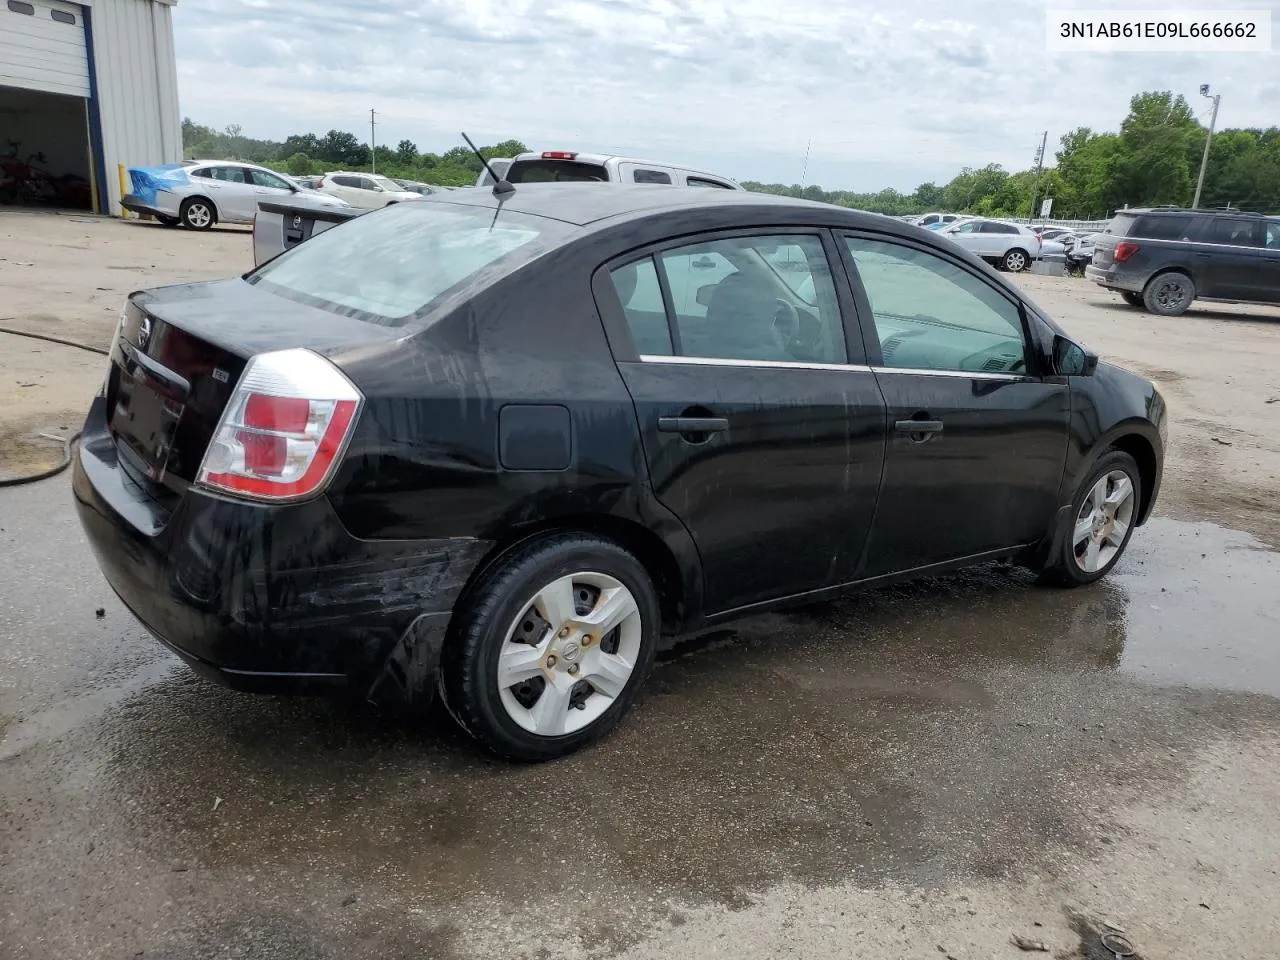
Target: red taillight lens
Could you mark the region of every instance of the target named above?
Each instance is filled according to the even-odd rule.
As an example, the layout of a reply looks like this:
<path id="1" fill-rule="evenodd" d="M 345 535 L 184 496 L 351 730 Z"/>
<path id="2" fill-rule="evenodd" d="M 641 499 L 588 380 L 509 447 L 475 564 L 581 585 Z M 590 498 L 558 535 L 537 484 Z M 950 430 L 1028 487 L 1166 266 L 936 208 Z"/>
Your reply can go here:
<path id="1" fill-rule="evenodd" d="M 1127 241 L 1123 241 L 1117 244 L 1114 253 L 1114 260 L 1117 262 L 1124 262 L 1132 258 L 1139 251 L 1139 245 L 1135 243 Z"/>
<path id="2" fill-rule="evenodd" d="M 263 500 L 295 500 L 321 493 L 338 461 L 355 422 L 362 399 L 358 391 L 336 367 L 309 350 L 295 349 L 255 356 L 250 361 L 224 411 L 201 466 L 198 482 L 219 490 Z"/>
<path id="3" fill-rule="evenodd" d="M 560 151 L 547 151 L 542 153 L 542 159 L 567 160 L 573 160 L 576 156 L 576 152 Z"/>

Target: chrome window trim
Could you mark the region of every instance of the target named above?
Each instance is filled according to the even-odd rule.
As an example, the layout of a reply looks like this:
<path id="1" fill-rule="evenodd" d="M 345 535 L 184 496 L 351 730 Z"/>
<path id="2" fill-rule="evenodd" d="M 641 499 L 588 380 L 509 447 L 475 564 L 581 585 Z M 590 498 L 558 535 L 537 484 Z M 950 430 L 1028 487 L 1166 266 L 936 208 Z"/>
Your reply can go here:
<path id="1" fill-rule="evenodd" d="M 1026 374 L 980 371 L 975 372 L 937 369 L 915 368 L 902 368 L 878 366 L 874 366 L 869 369 L 878 374 L 906 374 L 928 376 L 938 376 L 971 379 L 1008 381 L 1029 381 L 1038 379 Z"/>
<path id="2" fill-rule="evenodd" d="M 831 363 L 722 358 L 658 355 L 639 355 L 640 362 L 680 365 L 741 367 L 757 367 L 769 369 L 797 369 L 834 370 L 860 372 L 871 372 L 872 368 L 865 365 L 842 363 Z"/>

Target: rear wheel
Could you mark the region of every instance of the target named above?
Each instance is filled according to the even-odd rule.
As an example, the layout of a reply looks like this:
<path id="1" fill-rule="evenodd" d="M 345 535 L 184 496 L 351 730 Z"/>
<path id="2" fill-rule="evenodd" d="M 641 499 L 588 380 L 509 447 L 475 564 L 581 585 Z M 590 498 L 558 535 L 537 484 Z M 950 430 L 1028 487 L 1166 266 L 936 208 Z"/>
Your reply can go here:
<path id="1" fill-rule="evenodd" d="M 204 198 L 189 198 L 183 202 L 180 211 L 180 219 L 185 226 L 194 230 L 209 230 L 217 219 L 212 202 Z"/>
<path id="2" fill-rule="evenodd" d="M 1143 293 L 1128 291 L 1121 291 L 1122 299 L 1131 306 L 1136 307 L 1144 307 Z"/>
<path id="3" fill-rule="evenodd" d="M 1144 290 L 1143 301 L 1146 309 L 1153 313 L 1164 316 L 1174 316 L 1181 315 L 1189 308 L 1195 297 L 1194 285 L 1190 277 L 1183 273 L 1174 271 L 1157 275 L 1149 282 Z"/>
<path id="4" fill-rule="evenodd" d="M 456 614 L 441 666 L 441 687 L 449 713 L 473 736 L 501 756 L 524 761 L 541 761 L 565 755 L 608 733 L 625 712 L 652 665 L 659 624 L 658 600 L 652 582 L 638 559 L 614 543 L 593 536 L 566 534 L 545 538 L 517 551 L 491 569 Z"/>
<path id="5" fill-rule="evenodd" d="M 1027 268 L 1030 262 L 1028 254 L 1017 247 L 1006 252 L 1001 261 L 1001 266 L 1006 270 L 1010 272 L 1020 272 Z"/>
<path id="6" fill-rule="evenodd" d="M 1079 487 L 1073 505 L 1071 524 L 1056 555 L 1043 572 L 1043 579 L 1064 586 L 1084 585 L 1098 580 L 1112 569 L 1126 548 L 1138 518 L 1142 492 L 1140 471 L 1133 457 L 1122 451 L 1112 450 L 1103 455 Z"/>

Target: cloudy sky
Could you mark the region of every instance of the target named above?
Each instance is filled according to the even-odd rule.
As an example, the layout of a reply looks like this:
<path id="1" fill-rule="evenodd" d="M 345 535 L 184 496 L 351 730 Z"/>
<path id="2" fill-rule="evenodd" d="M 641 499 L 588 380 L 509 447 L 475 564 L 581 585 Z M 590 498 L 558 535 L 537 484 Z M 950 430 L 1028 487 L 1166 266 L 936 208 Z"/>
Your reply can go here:
<path id="1" fill-rule="evenodd" d="M 195 0 L 180 0 L 174 12 L 182 112 L 215 128 L 238 122 L 246 135 L 279 139 L 291 133 L 346 128 L 367 141 L 369 108 L 378 109 L 378 143 L 412 139 L 424 150 L 448 149 L 462 128 L 481 144 L 515 137 L 535 148 L 623 153 L 695 164 L 741 179 L 798 182 L 804 173 L 806 145 L 811 143 L 806 181 L 835 189 L 911 188 L 925 180 L 946 181 L 963 166 L 997 162 L 1012 170 L 1029 167 L 1042 131 L 1048 129 L 1050 145 L 1077 125 L 1113 130 L 1124 116 L 1130 94 L 1153 88 L 1184 92 L 1207 124 L 1209 102 L 1197 96 L 1204 81 L 1223 95 L 1219 126 L 1280 125 L 1280 54 L 1046 54 L 1044 0 L 896 0 L 871 4 L 837 0 Z M 1125 8 L 1202 10 L 1238 6 L 1280 8 L 1280 0 L 1126 1 Z M 1097 0 L 1054 2 L 1055 11 L 1108 7 Z"/>

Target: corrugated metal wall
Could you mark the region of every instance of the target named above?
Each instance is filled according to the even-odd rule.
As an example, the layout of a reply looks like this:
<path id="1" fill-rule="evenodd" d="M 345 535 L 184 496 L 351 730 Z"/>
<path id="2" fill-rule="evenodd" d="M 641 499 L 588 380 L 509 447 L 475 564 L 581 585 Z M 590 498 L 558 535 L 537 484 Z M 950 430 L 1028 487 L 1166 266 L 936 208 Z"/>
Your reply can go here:
<path id="1" fill-rule="evenodd" d="M 107 192 L 106 213 L 120 213 L 118 163 L 130 166 L 178 162 L 182 157 L 181 122 L 178 103 L 176 66 L 172 25 L 173 0 L 88 0 L 91 22 L 95 92 L 101 127 L 102 156 Z"/>

